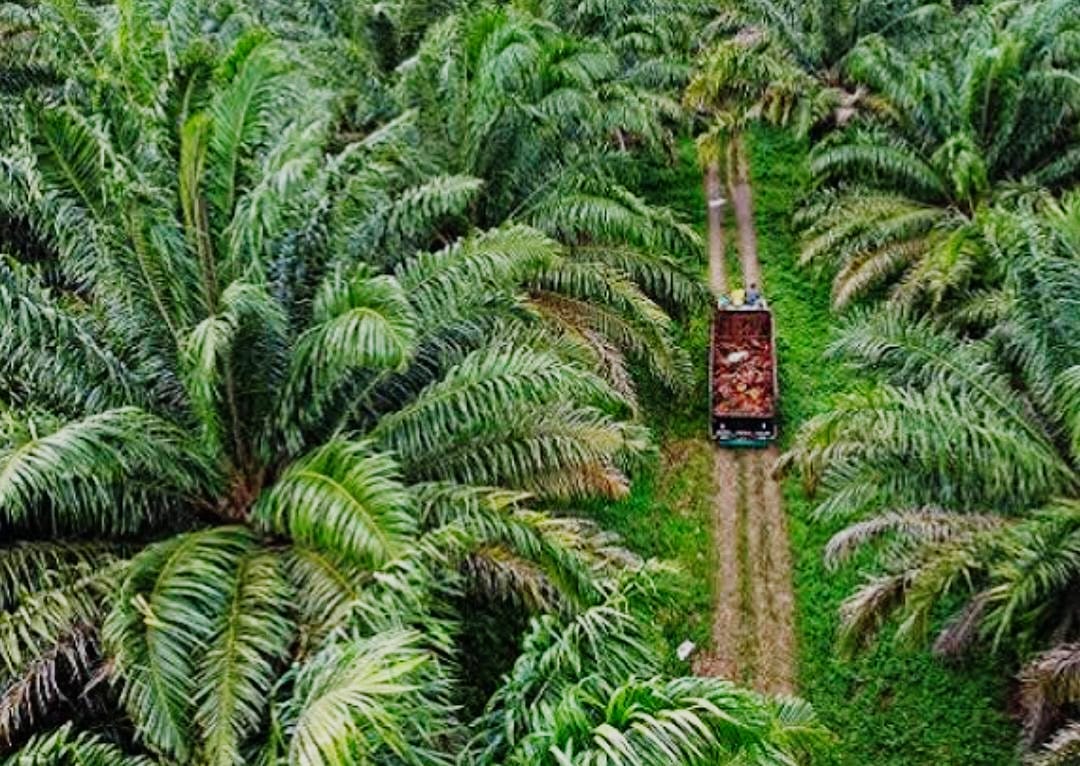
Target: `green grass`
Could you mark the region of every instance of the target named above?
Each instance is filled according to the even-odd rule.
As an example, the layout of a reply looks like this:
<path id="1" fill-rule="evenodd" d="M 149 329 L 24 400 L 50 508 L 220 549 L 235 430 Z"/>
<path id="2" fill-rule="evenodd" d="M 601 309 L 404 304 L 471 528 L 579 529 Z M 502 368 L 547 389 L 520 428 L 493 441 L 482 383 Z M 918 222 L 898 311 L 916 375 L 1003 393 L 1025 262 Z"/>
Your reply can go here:
<path id="1" fill-rule="evenodd" d="M 713 598 L 714 547 L 710 538 L 711 447 L 706 441 L 670 439 L 664 442 L 663 451 L 650 466 L 636 477 L 631 495 L 625 500 L 615 503 L 598 503 L 588 511 L 604 528 L 619 533 L 626 545 L 643 556 L 661 559 L 677 566 L 677 571 L 667 584 L 671 595 L 667 605 L 655 615 L 656 623 L 671 649 L 687 638 L 702 646 L 708 644 Z M 667 670 L 674 673 L 687 673 L 687 664 L 679 662 L 672 656 Z"/>
<path id="2" fill-rule="evenodd" d="M 799 645 L 801 694 L 812 702 L 827 725 L 840 736 L 838 751 L 830 763 L 839 765 L 910 766 L 1004 766 L 1015 763 L 1016 728 L 1004 713 L 1008 694 L 1007 671 L 985 656 L 960 667 L 944 665 L 919 648 L 900 650 L 885 637 L 865 653 L 847 661 L 837 656 L 835 645 L 839 603 L 862 581 L 856 566 L 829 573 L 822 564 L 822 549 L 836 527 L 811 521 L 812 503 L 805 498 L 797 481 L 789 478 L 784 487 L 793 545 Z M 802 421 L 827 408 L 835 396 L 858 383 L 840 363 L 823 357 L 836 323 L 829 311 L 829 287 L 796 265 L 796 243 L 791 226 L 792 208 L 805 186 L 805 147 L 779 131 L 759 130 L 753 137 L 753 166 L 756 215 L 766 290 L 777 317 L 784 438 L 789 440 Z"/>

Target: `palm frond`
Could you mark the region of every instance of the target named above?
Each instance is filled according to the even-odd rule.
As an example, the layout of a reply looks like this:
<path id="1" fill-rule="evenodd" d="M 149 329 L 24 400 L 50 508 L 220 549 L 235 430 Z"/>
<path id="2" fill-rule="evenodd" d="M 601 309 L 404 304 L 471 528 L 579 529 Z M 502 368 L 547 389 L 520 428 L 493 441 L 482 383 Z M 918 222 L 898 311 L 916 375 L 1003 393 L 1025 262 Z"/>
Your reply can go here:
<path id="1" fill-rule="evenodd" d="M 1080 583 L 1080 501 L 1073 499 L 1061 499 L 1033 513 L 1031 517 L 1011 527 L 1010 534 L 1001 542 L 1010 548 L 1010 555 L 999 559 L 992 570 L 995 586 L 990 592 L 986 622 L 996 645 L 1007 635 L 1027 634 L 1048 622 L 1053 625 L 1058 603 Z"/>
<path id="2" fill-rule="evenodd" d="M 846 145 L 826 148 L 815 153 L 811 160 L 811 169 L 815 176 L 825 179 L 848 174 L 857 174 L 877 182 L 895 184 L 897 188 L 933 200 L 940 198 L 945 192 L 941 177 L 914 152 L 906 146 L 851 143 Z"/>
<path id="3" fill-rule="evenodd" d="M 216 448 L 226 434 L 236 443 L 245 438 L 243 423 L 239 423 L 239 406 L 233 378 L 237 359 L 245 350 L 238 347 L 238 340 L 252 340 L 244 335 L 244 330 L 256 326 L 260 333 L 280 341 L 284 335 L 285 319 L 264 288 L 240 282 L 234 282 L 225 288 L 221 296 L 219 312 L 201 321 L 184 337 L 182 350 L 187 389 L 204 429 L 204 437 Z"/>
<path id="4" fill-rule="evenodd" d="M 600 379 L 548 353 L 506 346 L 481 349 L 469 355 L 443 377 L 423 390 L 413 402 L 381 419 L 372 432 L 373 437 L 411 463 L 423 455 L 433 455 L 457 433 L 467 434 L 468 425 L 482 419 L 488 422 L 500 419 L 500 415 L 524 404 L 542 404 L 565 399 L 614 400 L 613 394 Z"/>
<path id="5" fill-rule="evenodd" d="M 112 409 L 62 426 L 45 434 L 37 431 L 48 424 L 29 419 L 18 441 L 8 443 L 0 460 L 0 522 L 9 527 L 67 531 L 95 530 L 122 534 L 140 529 L 147 522 L 149 511 L 145 501 L 119 507 L 115 502 L 117 492 L 123 489 L 134 502 L 139 500 L 138 490 L 162 499 L 177 495 L 193 497 L 206 486 L 211 473 L 202 458 L 177 427 L 135 407 Z"/>
<path id="6" fill-rule="evenodd" d="M 301 632 L 301 652 L 307 653 L 312 646 L 319 646 L 332 632 L 345 628 L 353 617 L 354 607 L 365 595 L 375 579 L 374 573 L 369 569 L 338 556 L 308 546 L 294 545 L 284 556 L 284 566 L 295 597 L 295 605 Z"/>
<path id="7" fill-rule="evenodd" d="M 514 289 L 560 261 L 561 247 L 553 240 L 539 231 L 521 226 L 509 226 L 475 235 L 434 253 L 421 253 L 396 267 L 397 280 L 416 310 L 421 327 L 427 329 L 450 317 L 467 314 L 484 292 Z"/>
<path id="8" fill-rule="evenodd" d="M 227 766 L 243 760 L 241 747 L 264 723 L 269 706 L 270 693 L 287 657 L 295 631 L 289 616 L 293 596 L 276 553 L 264 551 L 251 551 L 241 558 L 235 571 L 231 591 L 197 671 L 196 682 L 198 708 L 194 719 L 204 734 L 202 748 L 207 764 Z"/>
<path id="9" fill-rule="evenodd" d="M 114 561 L 125 556 L 129 547 L 120 542 L 96 541 L 37 541 L 33 542 L 17 542 L 9 547 L 0 548 L 0 610 L 10 610 L 36 592 L 106 567 Z"/>
<path id="10" fill-rule="evenodd" d="M 674 339 L 674 324 L 668 315 L 623 274 L 600 264 L 571 261 L 541 275 L 536 284 L 538 305 L 549 304 L 552 319 L 603 334 L 616 344 L 646 362 L 657 375 L 670 386 L 676 387 L 687 378 L 688 361 L 683 350 Z"/>
<path id="11" fill-rule="evenodd" d="M 281 53 L 274 46 L 267 44 L 256 48 L 244 57 L 233 81 L 214 99 L 209 108 L 210 132 L 207 144 L 207 161 L 208 173 L 205 186 L 206 201 L 214 218 L 213 226 L 220 233 L 232 221 L 242 179 L 242 160 L 255 144 L 267 135 L 274 105 L 290 93 L 289 82 L 282 74 L 284 70 Z"/>
<path id="12" fill-rule="evenodd" d="M 304 546 L 334 553 L 345 560 L 377 568 L 400 555 L 417 529 L 411 498 L 397 476 L 397 464 L 388 456 L 374 451 L 369 443 L 336 439 L 293 462 L 272 487 L 262 495 L 251 512 L 257 523 Z"/>
<path id="13" fill-rule="evenodd" d="M 103 627 L 104 646 L 114 662 L 114 671 L 121 684 L 120 700 L 135 725 L 139 739 L 158 752 L 182 759 L 192 755 L 199 664 L 205 650 L 232 627 L 226 615 L 231 606 L 238 565 L 255 546 L 251 533 L 238 527 L 221 527 L 174 537 L 146 548 L 134 560 Z"/>
<path id="14" fill-rule="evenodd" d="M 37 403 L 50 407 L 67 408 L 77 404 L 86 413 L 121 404 L 149 405 L 149 401 L 142 390 L 139 374 L 111 348 L 100 342 L 94 324 L 65 309 L 54 296 L 38 286 L 27 268 L 13 263 L 0 265 L 0 320 L 4 324 L 0 336 L 0 349 L 3 353 L 3 382 L 9 392 L 24 397 L 34 396 Z"/>
<path id="15" fill-rule="evenodd" d="M 37 112 L 34 151 L 37 162 L 37 169 L 47 187 L 63 193 L 80 206 L 92 220 L 106 221 L 105 207 L 108 203 L 106 173 L 106 163 L 109 157 L 108 145 L 99 128 L 73 109 L 60 107 Z"/>
<path id="16" fill-rule="evenodd" d="M 439 719 L 437 696 L 425 698 L 424 694 L 438 691 L 425 676 L 433 659 L 417 646 L 419 637 L 415 633 L 397 632 L 362 640 L 329 645 L 296 673 L 291 697 L 274 715 L 289 762 L 309 766 L 329 766 L 346 762 L 355 757 L 367 758 L 396 757 L 415 764 L 449 764 L 435 746 L 436 729 L 432 728 L 425 734 L 421 723 Z"/>
<path id="17" fill-rule="evenodd" d="M 532 607 L 549 610 L 561 606 L 580 608 L 594 602 L 599 594 L 600 567 L 616 560 L 615 545 L 587 520 L 554 516 L 524 507 L 525 494 L 492 488 L 461 487 L 451 484 L 420 484 L 421 523 L 426 527 L 458 525 L 482 553 L 478 556 L 474 547 L 466 569 L 472 585 L 482 582 L 490 595 L 502 597 L 508 594 L 521 594 Z"/>
<path id="18" fill-rule="evenodd" d="M 1080 646 L 1073 644 L 1061 644 L 1039 655 L 1024 667 L 1021 676 L 1024 713 L 1024 733 L 1025 743 L 1030 749 L 1042 744 L 1061 716 L 1064 708 L 1080 699 Z"/>
<path id="19" fill-rule="evenodd" d="M 26 664 L 17 676 L 6 679 L 0 690 L 0 746 L 10 747 L 22 734 L 66 711 L 66 707 L 93 708 L 87 699 L 88 690 L 100 659 L 100 651 L 93 628 L 85 624 L 76 624 L 59 636 L 55 643 Z"/>
<path id="20" fill-rule="evenodd" d="M 87 572 L 36 592 L 23 600 L 14 610 L 0 614 L 0 666 L 6 675 L 14 678 L 22 674 L 27 666 L 43 659 L 51 651 L 71 638 L 72 632 L 100 622 L 128 565 L 126 560 L 118 560 L 92 572 Z"/>
<path id="21" fill-rule="evenodd" d="M 1080 723 L 1072 722 L 1062 728 L 1039 750 L 1030 757 L 1027 762 L 1031 766 L 1068 766 L 1075 761 L 1080 754 Z"/>
<path id="22" fill-rule="evenodd" d="M 378 222 L 379 234 L 372 238 L 375 243 L 392 253 L 401 252 L 411 245 L 422 245 L 436 233 L 438 225 L 451 218 L 462 216 L 481 193 L 484 181 L 468 176 L 439 176 L 404 191 Z"/>
<path id="23" fill-rule="evenodd" d="M 987 515 L 950 513 L 937 509 L 919 509 L 911 511 L 889 512 L 849 526 L 832 537 L 827 544 L 824 555 L 827 564 L 834 567 L 846 560 L 860 547 L 885 535 L 896 535 L 907 541 L 918 543 L 939 543 L 976 531 L 1002 526 L 1003 520 Z"/>
<path id="24" fill-rule="evenodd" d="M 300 448 L 303 429 L 322 421 L 337 389 L 351 375 L 359 373 L 384 373 L 404 370 L 414 352 L 415 336 L 415 317 L 402 287 L 390 276 L 371 276 L 363 269 L 348 270 L 343 267 L 335 270 L 324 279 L 315 297 L 311 325 L 297 340 L 286 383 L 280 396 L 278 427 L 293 450 Z"/>
<path id="25" fill-rule="evenodd" d="M 82 764 L 97 766 L 153 766 L 154 762 L 145 757 L 127 754 L 118 747 L 97 736 L 75 732 L 70 724 L 50 733 L 36 737 L 14 754 L 0 761 L 5 766 L 75 766 Z"/>

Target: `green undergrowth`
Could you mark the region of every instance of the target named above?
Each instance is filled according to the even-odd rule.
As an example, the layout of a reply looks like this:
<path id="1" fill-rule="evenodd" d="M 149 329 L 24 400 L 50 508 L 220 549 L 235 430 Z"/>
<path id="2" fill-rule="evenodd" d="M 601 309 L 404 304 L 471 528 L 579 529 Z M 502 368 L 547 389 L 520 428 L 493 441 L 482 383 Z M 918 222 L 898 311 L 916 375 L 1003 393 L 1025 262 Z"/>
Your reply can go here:
<path id="1" fill-rule="evenodd" d="M 668 592 L 664 606 L 655 614 L 655 622 L 672 652 L 667 669 L 674 673 L 687 673 L 687 664 L 678 661 L 673 654 L 674 648 L 687 638 L 702 647 L 708 643 L 713 599 L 712 574 L 715 568 L 710 533 L 710 494 L 701 490 L 711 486 L 712 457 L 709 444 L 703 440 L 667 439 L 652 464 L 636 476 L 630 497 L 616 503 L 597 504 L 588 514 L 605 528 L 620 535 L 625 545 L 642 556 L 661 559 L 674 565 L 676 570 L 666 581 Z"/>
<path id="2" fill-rule="evenodd" d="M 1008 698 L 1007 672 L 992 658 L 982 657 L 958 666 L 945 665 L 921 648 L 904 649 L 890 642 L 888 634 L 862 654 L 850 659 L 839 658 L 835 647 L 839 604 L 860 584 L 862 576 L 854 565 L 832 573 L 822 564 L 823 545 L 841 525 L 812 521 L 812 502 L 805 497 L 797 480 L 788 479 L 783 488 L 792 536 L 800 660 L 800 694 L 812 702 L 825 723 L 839 736 L 838 749 L 829 765 L 844 766 L 871 763 L 875 766 L 1004 766 L 1015 763 L 1016 728 L 1004 712 Z M 847 368 L 823 355 L 836 325 L 829 312 L 829 286 L 798 267 L 791 221 L 793 206 L 805 187 L 805 147 L 782 132 L 762 129 L 753 134 L 752 151 L 756 217 L 766 293 L 775 311 L 780 363 L 782 429 L 787 442 L 804 420 L 826 409 L 837 395 L 859 384 Z"/>

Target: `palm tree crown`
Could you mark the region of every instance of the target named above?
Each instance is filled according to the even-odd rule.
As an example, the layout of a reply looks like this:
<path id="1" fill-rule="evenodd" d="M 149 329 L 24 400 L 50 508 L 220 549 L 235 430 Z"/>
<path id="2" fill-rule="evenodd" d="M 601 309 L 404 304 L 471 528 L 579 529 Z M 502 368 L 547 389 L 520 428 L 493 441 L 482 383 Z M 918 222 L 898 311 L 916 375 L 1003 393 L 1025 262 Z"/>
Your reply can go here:
<path id="1" fill-rule="evenodd" d="M 893 116 L 883 123 L 856 126 L 816 147 L 810 165 L 823 191 L 802 214 L 808 225 L 802 256 L 804 262 L 825 264 L 836 271 L 834 302 L 841 306 L 891 284 L 893 300 L 906 304 L 926 300 L 936 302 L 978 283 L 980 265 L 973 248 L 981 212 L 996 202 L 1041 189 L 1060 190 L 1075 180 L 1079 164 L 1074 126 L 1080 93 L 1072 73 L 1078 67 L 1074 52 L 1056 44 L 1057 35 L 1069 35 L 1078 22 L 1065 3 L 1047 1 L 1000 14 L 976 7 L 959 16 L 957 32 L 945 36 L 942 47 L 967 51 L 963 57 L 941 56 L 936 51 L 907 53 L 877 37 L 867 38 L 846 64 L 853 77 L 883 97 Z"/>

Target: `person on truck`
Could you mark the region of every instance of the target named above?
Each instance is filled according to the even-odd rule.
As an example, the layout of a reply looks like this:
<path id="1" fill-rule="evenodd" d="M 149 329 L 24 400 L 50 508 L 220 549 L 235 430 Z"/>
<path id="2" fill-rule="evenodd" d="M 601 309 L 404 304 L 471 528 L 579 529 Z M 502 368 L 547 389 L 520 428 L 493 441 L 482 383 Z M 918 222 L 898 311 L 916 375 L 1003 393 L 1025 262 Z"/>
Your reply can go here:
<path id="1" fill-rule="evenodd" d="M 751 283 L 746 294 L 746 304 L 750 307 L 756 307 L 762 302 L 762 296 L 755 283 Z"/>
<path id="2" fill-rule="evenodd" d="M 732 305 L 738 308 L 743 307 L 746 301 L 746 294 L 744 290 L 739 288 L 732 291 L 731 298 Z"/>
<path id="3" fill-rule="evenodd" d="M 717 304 L 718 308 L 722 310 L 727 308 L 731 306 L 731 300 L 727 293 L 722 293 L 717 300 Z"/>

